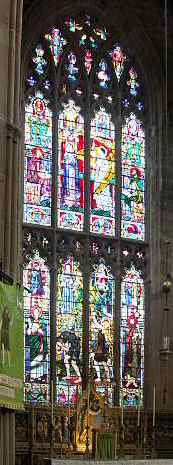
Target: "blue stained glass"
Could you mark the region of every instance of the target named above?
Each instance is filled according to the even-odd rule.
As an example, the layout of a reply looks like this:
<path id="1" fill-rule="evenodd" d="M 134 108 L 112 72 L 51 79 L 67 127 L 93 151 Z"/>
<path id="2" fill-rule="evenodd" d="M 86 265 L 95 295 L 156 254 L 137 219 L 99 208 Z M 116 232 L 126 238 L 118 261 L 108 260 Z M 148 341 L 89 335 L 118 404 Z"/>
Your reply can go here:
<path id="1" fill-rule="evenodd" d="M 50 47 L 54 60 L 56 67 L 60 62 L 61 56 L 63 52 L 64 47 L 67 43 L 66 39 L 63 37 L 59 29 L 57 28 L 53 28 L 51 32 L 45 35 L 45 37 L 48 41 L 50 45 Z"/>
<path id="2" fill-rule="evenodd" d="M 38 44 L 35 50 L 36 53 L 36 57 L 33 58 L 33 62 L 35 63 L 35 68 L 37 73 L 40 75 L 44 74 L 45 69 L 47 62 L 44 57 L 44 50 L 41 44 Z"/>
<path id="3" fill-rule="evenodd" d="M 78 67 L 76 66 L 77 58 L 76 60 L 76 56 L 73 52 L 70 52 L 69 56 L 68 54 L 68 65 L 65 67 L 67 67 L 68 79 L 73 82 L 75 82 L 77 78 L 78 72 Z"/>
<path id="4" fill-rule="evenodd" d="M 109 84 L 110 78 L 110 73 L 108 65 L 105 61 L 105 60 L 102 59 L 99 64 L 98 78 L 100 87 L 104 89 L 107 89 Z"/>
<path id="5" fill-rule="evenodd" d="M 80 107 L 76 106 L 74 100 L 69 100 L 68 103 L 64 104 L 64 109 L 59 118 L 58 130 L 59 152 L 59 162 L 58 197 L 58 225 L 63 228 L 69 228 L 79 230 L 83 230 L 84 206 L 84 123 L 83 118 L 80 114 Z"/>

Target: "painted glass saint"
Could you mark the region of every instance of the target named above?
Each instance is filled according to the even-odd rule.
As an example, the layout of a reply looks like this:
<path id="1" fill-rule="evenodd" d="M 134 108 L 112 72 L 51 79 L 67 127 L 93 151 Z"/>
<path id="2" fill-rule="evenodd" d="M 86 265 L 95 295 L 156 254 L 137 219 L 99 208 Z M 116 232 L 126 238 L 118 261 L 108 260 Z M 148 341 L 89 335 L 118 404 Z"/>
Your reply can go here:
<path id="1" fill-rule="evenodd" d="M 90 285 L 90 348 L 89 352 L 90 368 L 90 377 L 95 380 L 96 388 L 97 392 L 105 396 L 107 401 L 111 403 L 112 397 L 112 390 L 111 385 L 113 378 L 113 305 L 114 307 L 115 289 L 114 280 L 109 268 L 105 264 L 104 260 L 101 258 L 99 264 L 94 266 L 94 270 L 91 276 Z"/>
<path id="2" fill-rule="evenodd" d="M 57 282 L 57 337 L 56 342 L 57 376 L 57 402 L 60 404 L 75 404 L 81 389 L 82 348 L 82 314 L 83 292 L 83 282 L 79 264 L 72 259 L 74 258 L 70 256 L 61 261 Z"/>
<path id="3" fill-rule="evenodd" d="M 24 222 L 32 224 L 36 224 L 49 226 L 51 223 L 51 178 L 52 156 L 52 115 L 48 105 L 48 101 L 44 99 L 42 93 L 38 92 L 29 99 L 29 103 L 26 105 L 25 118 L 25 149 L 24 172 Z"/>
<path id="4" fill-rule="evenodd" d="M 41 44 L 38 44 L 35 50 L 36 57 L 33 57 L 33 63 L 35 64 L 35 68 L 36 72 L 40 75 L 43 75 L 47 64 L 46 58 L 45 60 L 44 55 L 45 54 L 44 50 Z"/>
<path id="5" fill-rule="evenodd" d="M 122 237 L 130 239 L 144 240 L 145 235 L 144 222 L 144 217 L 145 209 L 144 200 L 145 158 L 145 137 L 141 122 L 136 118 L 135 114 L 131 113 L 122 129 L 122 192 L 121 197 L 122 219 Z"/>
<path id="6" fill-rule="evenodd" d="M 107 89 L 109 85 L 110 79 L 110 73 L 108 65 L 105 60 L 102 59 L 99 64 L 98 78 L 99 82 L 99 86 L 103 89 Z"/>
<path id="7" fill-rule="evenodd" d="M 24 269 L 23 278 L 23 283 L 25 287 L 24 294 L 24 309 L 25 331 L 25 401 L 30 402 L 47 402 L 49 398 L 48 390 L 49 376 L 49 330 L 50 292 L 50 282 L 49 271 L 43 259 L 38 255 L 40 254 L 36 252 L 34 257 Z"/>
<path id="8" fill-rule="evenodd" d="M 132 264 L 131 268 L 127 272 L 122 282 L 121 307 L 121 355 L 120 360 L 121 382 L 121 403 L 125 406 L 136 406 L 142 403 L 143 397 L 143 386 L 144 364 L 144 286 L 142 278 L 139 271 L 138 272 Z"/>
<path id="9" fill-rule="evenodd" d="M 79 230 L 83 230 L 84 206 L 84 125 L 83 118 L 80 113 L 80 108 L 76 106 L 73 100 L 69 100 L 67 104 L 64 104 L 64 109 L 59 118 L 58 134 L 59 148 L 59 152 L 58 201 L 58 226 L 63 228 Z"/>
<path id="10" fill-rule="evenodd" d="M 90 170 L 90 204 L 91 208 L 90 225 L 92 232 L 105 235 L 115 235 L 115 156 L 114 126 L 111 120 L 111 117 L 102 107 L 97 113 L 91 124 L 91 147 Z"/>
<path id="11" fill-rule="evenodd" d="M 49 44 L 54 60 L 55 65 L 57 66 L 60 62 L 64 47 L 67 43 L 66 39 L 63 36 L 58 28 L 53 28 L 52 31 L 45 35 L 45 38 L 48 40 Z"/>
<path id="12" fill-rule="evenodd" d="M 119 82 L 124 69 L 124 65 L 126 60 L 126 56 L 119 45 L 115 45 L 117 46 L 108 54 L 111 56 L 113 65 L 115 70 L 115 72 L 118 80 Z"/>

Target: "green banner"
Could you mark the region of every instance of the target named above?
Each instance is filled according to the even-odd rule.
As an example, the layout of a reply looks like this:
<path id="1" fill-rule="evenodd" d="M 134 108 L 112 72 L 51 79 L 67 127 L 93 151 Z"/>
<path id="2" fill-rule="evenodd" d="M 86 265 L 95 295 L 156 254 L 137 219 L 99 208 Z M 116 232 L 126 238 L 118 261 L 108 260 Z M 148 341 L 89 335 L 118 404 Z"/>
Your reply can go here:
<path id="1" fill-rule="evenodd" d="M 17 409 L 23 408 L 23 389 L 24 367 L 24 327 L 23 329 L 24 321 L 23 316 L 22 293 L 18 287 L 4 284 L 5 283 L 0 282 L 0 406 L 4 406 L 8 408 Z"/>

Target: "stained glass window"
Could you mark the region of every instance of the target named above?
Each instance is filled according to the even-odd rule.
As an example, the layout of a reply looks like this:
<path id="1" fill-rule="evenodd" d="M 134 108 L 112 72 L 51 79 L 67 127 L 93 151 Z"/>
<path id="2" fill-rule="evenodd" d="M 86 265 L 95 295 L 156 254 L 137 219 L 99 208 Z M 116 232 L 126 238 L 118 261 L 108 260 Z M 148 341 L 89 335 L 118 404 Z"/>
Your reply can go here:
<path id="1" fill-rule="evenodd" d="M 137 405 L 143 398 L 144 332 L 144 288 L 142 275 L 143 271 L 141 257 L 145 248 L 145 174 L 146 170 L 145 149 L 144 97 L 145 91 L 142 73 L 138 64 L 118 40 L 116 32 L 105 27 L 98 18 L 82 14 L 62 17 L 39 37 L 31 57 L 26 78 L 24 185 L 24 255 L 26 262 L 24 266 L 25 342 L 25 398 L 27 402 L 49 402 L 50 385 L 53 380 L 57 405 L 75 408 L 82 389 L 87 387 L 87 378 L 95 384 L 97 394 L 103 396 L 109 404 L 120 401 L 123 406 Z M 132 259 L 124 263 L 127 257 L 121 251 L 129 243 Z M 49 301 L 51 305 L 51 332 L 49 326 Z M 120 378 L 120 390 L 116 382 Z"/>
<path id="2" fill-rule="evenodd" d="M 58 225 L 64 228 L 81 230 L 83 229 L 84 209 L 84 125 L 83 118 L 80 113 L 80 107 L 77 106 L 73 100 L 69 100 L 67 104 L 64 104 L 64 109 L 59 118 L 58 134 L 59 146 L 59 158 L 58 193 Z"/>
<path id="3" fill-rule="evenodd" d="M 133 239 L 144 240 L 145 235 L 144 226 L 144 216 L 145 210 L 144 199 L 145 159 L 144 155 L 145 145 L 145 139 L 142 124 L 136 117 L 134 113 L 131 113 L 127 119 L 122 131 L 122 193 L 121 197 L 122 215 L 122 236 L 128 238 Z"/>
<path id="4" fill-rule="evenodd" d="M 24 177 L 24 222 L 32 224 L 36 224 L 49 226 L 51 223 L 51 196 L 52 144 L 52 115 L 48 105 L 48 101 L 46 100 L 41 92 L 37 92 L 34 96 L 30 97 L 29 102 L 26 106 L 25 113 L 25 154 Z"/>
<path id="5" fill-rule="evenodd" d="M 104 259 L 100 259 L 99 264 L 94 267 L 90 282 L 90 349 L 89 353 L 90 365 L 90 369 L 94 376 L 97 392 L 105 396 L 110 404 L 112 400 L 112 394 L 113 368 L 114 364 L 113 359 L 113 339 L 114 335 L 113 322 L 113 313 L 115 293 L 115 286 L 113 278 L 109 268 L 105 264 Z"/>
<path id="6" fill-rule="evenodd" d="M 90 223 L 92 232 L 105 235 L 115 235 L 115 149 L 114 126 L 110 115 L 106 112 L 104 108 L 101 108 L 91 123 L 91 147 L 90 170 L 90 196 L 91 212 Z"/>
<path id="7" fill-rule="evenodd" d="M 82 323 L 83 286 L 82 276 L 78 262 L 74 261 L 72 255 L 61 261 L 60 269 L 58 274 L 57 285 L 57 328 L 56 349 L 57 371 L 57 398 L 58 404 L 68 405 L 68 403 L 72 404 L 76 404 L 78 396 L 81 390 L 82 348 Z"/>
<path id="8" fill-rule="evenodd" d="M 44 260 L 40 257 L 37 251 L 34 256 L 27 265 L 24 270 L 23 282 L 25 287 L 24 294 L 24 307 L 25 329 L 25 400 L 28 402 L 48 402 L 49 396 L 49 358 L 50 352 L 49 348 L 50 330 L 49 320 L 50 310 L 50 284 L 49 271 Z"/>
<path id="9" fill-rule="evenodd" d="M 138 272 L 133 265 L 127 272 L 122 282 L 121 309 L 121 384 L 121 403 L 125 406 L 136 406 L 143 403 L 143 387 L 144 365 L 144 283 L 139 271 Z"/>

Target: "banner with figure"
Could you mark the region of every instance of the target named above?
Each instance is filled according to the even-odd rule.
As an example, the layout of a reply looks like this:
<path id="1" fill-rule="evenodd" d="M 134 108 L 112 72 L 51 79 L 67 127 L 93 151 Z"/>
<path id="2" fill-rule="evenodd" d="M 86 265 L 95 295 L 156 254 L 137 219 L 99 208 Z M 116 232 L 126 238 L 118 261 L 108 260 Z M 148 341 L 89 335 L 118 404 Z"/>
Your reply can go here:
<path id="1" fill-rule="evenodd" d="M 22 293 L 18 287 L 5 284 L 0 281 L 0 406 L 4 406 L 8 408 L 17 409 L 23 408 L 23 387 L 24 365 L 24 339 L 23 316 Z"/>

